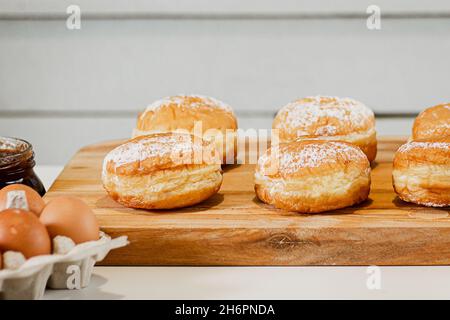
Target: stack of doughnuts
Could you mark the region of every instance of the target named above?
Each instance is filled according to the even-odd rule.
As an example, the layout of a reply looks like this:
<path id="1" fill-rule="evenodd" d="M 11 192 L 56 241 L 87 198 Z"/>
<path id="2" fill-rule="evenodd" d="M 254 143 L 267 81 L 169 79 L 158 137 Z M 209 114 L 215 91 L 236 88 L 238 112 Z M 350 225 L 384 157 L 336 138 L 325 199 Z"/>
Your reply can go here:
<path id="1" fill-rule="evenodd" d="M 323 96 L 316 96 L 299 99 L 288 104 L 279 110 L 273 122 L 272 129 L 278 130 L 279 138 L 279 142 L 288 142 L 298 140 L 311 139 L 344 141 L 349 142 L 359 147 L 366 155 L 371 163 L 375 158 L 377 150 L 377 145 L 374 113 L 366 106 L 360 102 L 349 98 L 343 98 Z"/>
<path id="2" fill-rule="evenodd" d="M 164 98 L 149 105 L 144 112 L 139 115 L 132 139 L 119 146 L 107 154 L 103 162 L 102 180 L 105 189 L 114 200 L 128 207 L 147 209 L 173 209 L 193 205 L 205 200 L 219 191 L 222 181 L 221 164 L 235 163 L 236 151 L 237 118 L 230 106 L 214 98 L 198 95 L 179 95 Z"/>
<path id="3" fill-rule="evenodd" d="M 133 132 L 134 137 L 155 133 L 170 132 L 177 132 L 188 133 L 200 136 L 205 140 L 209 140 L 214 142 L 220 154 L 223 164 L 233 164 L 236 156 L 236 140 L 237 120 L 232 108 L 228 105 L 214 98 L 198 95 L 178 95 L 164 98 L 153 103 L 146 108 L 144 112 L 139 115 L 136 126 Z"/>
<path id="4" fill-rule="evenodd" d="M 222 181 L 221 164 L 233 163 L 236 156 L 236 142 L 237 120 L 230 107 L 216 99 L 197 95 L 181 95 L 162 99 L 150 105 L 138 118 L 133 138 L 108 153 L 104 160 L 102 178 L 104 188 L 113 199 L 127 207 L 147 209 L 170 209 L 190 206 L 205 200 L 219 191 Z M 280 109 L 273 122 L 272 129 L 278 133 L 278 139 L 258 160 L 254 176 L 256 196 L 262 201 L 279 209 L 306 213 L 317 213 L 351 206 L 365 201 L 370 193 L 371 173 L 370 162 L 376 158 L 377 146 L 374 113 L 365 105 L 353 99 L 321 96 L 303 98 L 292 102 Z M 442 207 L 450 205 L 450 103 L 426 109 L 415 119 L 411 140 L 396 152 L 393 163 L 393 184 L 395 191 L 402 200 L 428 206 Z"/>
<path id="5" fill-rule="evenodd" d="M 400 199 L 417 204 L 432 207 L 443 207 L 450 206 L 450 104 L 443 104 L 426 109 L 421 112 L 415 120 L 410 141 L 400 147 L 394 156 L 392 178 L 393 176 L 393 186 Z"/>
<path id="6" fill-rule="evenodd" d="M 351 206 L 367 200 L 370 189 L 370 162 L 376 158 L 377 146 L 374 113 L 367 107 L 354 99 L 323 96 L 316 96 L 299 99 L 288 104 L 279 110 L 272 124 L 273 135 L 278 134 L 279 145 L 274 144 L 259 160 L 255 173 L 255 191 L 260 200 L 281 209 L 306 213 L 317 213 Z"/>
<path id="7" fill-rule="evenodd" d="M 162 99 L 150 105 L 138 118 L 137 125 L 133 133 L 134 138 L 112 150 L 104 159 L 102 177 L 104 188 L 113 199 L 128 207 L 148 209 L 173 209 L 197 204 L 218 192 L 222 182 L 221 163 L 229 163 L 230 155 L 235 158 L 237 121 L 230 107 L 215 99 L 197 95 L 181 95 Z M 376 156 L 376 137 L 373 112 L 362 104 L 353 100 L 327 97 L 308 97 L 294 102 L 281 109 L 274 121 L 273 128 L 279 129 L 281 144 L 272 146 L 259 160 L 255 174 L 255 192 L 261 200 L 282 209 L 313 213 L 351 206 L 367 199 L 370 188 L 370 163 Z M 210 155 L 193 162 L 193 155 L 197 153 Z M 273 165 L 277 171 L 268 171 Z M 231 142 L 228 138 L 231 132 Z M 179 159 L 189 160 L 184 162 Z"/>

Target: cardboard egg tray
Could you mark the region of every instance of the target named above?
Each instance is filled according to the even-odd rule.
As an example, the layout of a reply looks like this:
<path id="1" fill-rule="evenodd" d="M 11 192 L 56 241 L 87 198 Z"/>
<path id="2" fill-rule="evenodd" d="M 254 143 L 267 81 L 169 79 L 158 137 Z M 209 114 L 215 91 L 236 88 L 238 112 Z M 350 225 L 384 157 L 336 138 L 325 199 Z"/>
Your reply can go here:
<path id="1" fill-rule="evenodd" d="M 128 241 L 126 236 L 111 239 L 106 233 L 100 232 L 100 238 L 96 241 L 92 241 L 80 244 L 74 247 L 71 251 L 64 255 L 56 254 L 34 257 L 27 260 L 19 269 L 15 270 L 4 269 L 0 271 L 0 299 L 7 300 L 30 299 L 40 299 L 43 297 L 46 287 L 53 289 L 78 289 L 86 287 L 89 285 L 95 263 L 104 259 L 110 250 L 122 247 L 127 245 Z"/>

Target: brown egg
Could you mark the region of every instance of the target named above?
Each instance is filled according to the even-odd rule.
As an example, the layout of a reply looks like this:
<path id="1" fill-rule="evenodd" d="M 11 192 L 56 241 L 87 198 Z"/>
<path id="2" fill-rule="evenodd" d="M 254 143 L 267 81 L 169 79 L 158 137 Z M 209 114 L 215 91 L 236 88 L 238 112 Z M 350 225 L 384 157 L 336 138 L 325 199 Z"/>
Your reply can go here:
<path id="1" fill-rule="evenodd" d="M 45 225 L 52 239 L 57 236 L 66 236 L 73 240 L 76 244 L 99 239 L 99 226 L 96 218 L 93 212 L 86 203 L 79 199 L 74 197 L 65 196 L 53 199 L 47 204 L 41 214 L 40 218 L 41 222 Z"/>
<path id="2" fill-rule="evenodd" d="M 51 243 L 49 235 L 44 225 L 39 220 L 33 212 L 17 209 L 8 209 L 0 212 L 0 251 L 3 252 L 11 250 L 20 252 L 27 258 L 39 255 L 51 254 Z"/>
<path id="3" fill-rule="evenodd" d="M 34 213 L 39 216 L 43 209 L 45 205 L 45 203 L 39 194 L 35 190 L 28 186 L 21 184 L 13 184 L 5 187 L 0 190 L 0 211 L 6 209 L 7 204 L 8 192 L 15 191 L 24 191 L 25 193 L 28 205 L 28 210 Z"/>

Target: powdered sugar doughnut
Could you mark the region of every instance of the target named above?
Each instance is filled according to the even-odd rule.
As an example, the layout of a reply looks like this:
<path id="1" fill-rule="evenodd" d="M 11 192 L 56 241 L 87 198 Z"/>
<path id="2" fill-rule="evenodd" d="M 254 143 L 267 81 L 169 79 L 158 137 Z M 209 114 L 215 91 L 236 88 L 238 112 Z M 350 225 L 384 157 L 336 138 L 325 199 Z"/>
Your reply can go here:
<path id="1" fill-rule="evenodd" d="M 164 98 L 155 102 L 148 106 L 144 112 L 138 118 L 136 126 L 133 132 L 133 137 L 152 133 L 171 132 L 183 132 L 201 136 L 206 140 L 214 141 L 224 163 L 234 163 L 236 155 L 236 141 L 237 119 L 231 107 L 223 102 L 211 97 L 196 95 L 179 95 Z"/>
<path id="2" fill-rule="evenodd" d="M 450 104 L 442 104 L 424 110 L 416 118 L 413 126 L 412 135 L 412 140 L 438 139 L 446 137 L 450 137 Z"/>
<path id="3" fill-rule="evenodd" d="M 367 199 L 370 189 L 370 165 L 366 156 L 358 147 L 346 142 L 315 140 L 300 140 L 287 143 L 282 143 L 277 146 L 273 146 L 259 159 L 255 174 L 255 190 L 259 199 L 278 208 L 294 211 L 309 213 L 316 213 L 350 206 L 363 201 Z"/>
<path id="4" fill-rule="evenodd" d="M 310 139 L 347 141 L 360 147 L 367 156 L 370 162 L 375 159 L 377 150 L 377 144 L 375 126 L 375 120 L 373 112 L 362 103 L 349 98 L 344 98 L 321 96 L 303 98 L 290 103 L 280 109 L 273 122 L 272 128 L 279 130 L 279 138 L 281 142 L 287 142 L 299 139 Z"/>
<path id="5" fill-rule="evenodd" d="M 161 133 L 137 137 L 119 146 L 110 152 L 104 159 L 102 177 L 104 188 L 113 199 L 128 207 L 150 209 L 168 209 L 189 206 L 201 202 L 216 193 L 220 188 L 222 181 L 222 176 L 220 159 L 217 151 L 212 143 L 191 135 L 178 133 Z"/>
<path id="6" fill-rule="evenodd" d="M 394 190 L 402 200 L 426 206 L 437 207 L 441 207 L 450 206 L 450 137 L 426 141 L 425 140 L 408 142 L 399 148 L 394 157 L 392 174 Z"/>

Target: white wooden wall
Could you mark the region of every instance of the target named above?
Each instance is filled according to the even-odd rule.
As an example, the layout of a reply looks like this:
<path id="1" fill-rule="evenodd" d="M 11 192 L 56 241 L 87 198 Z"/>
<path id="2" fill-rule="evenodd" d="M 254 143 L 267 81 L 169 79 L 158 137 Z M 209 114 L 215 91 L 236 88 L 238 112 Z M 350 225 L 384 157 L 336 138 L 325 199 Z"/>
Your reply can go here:
<path id="1" fill-rule="evenodd" d="M 364 102 L 375 110 L 378 116 L 378 129 L 381 134 L 408 134 L 413 116 L 424 107 L 450 100 L 449 80 L 450 58 L 450 1 L 340 1 L 338 6 L 337 1 L 236 1 L 136 1 L 77 1 L 82 11 L 82 30 L 67 30 L 65 9 L 73 1 L 48 1 L 0 0 L 0 135 L 17 136 L 30 140 L 35 146 L 39 164 L 64 164 L 81 145 L 128 136 L 132 130 L 137 112 L 154 100 L 164 96 L 180 93 L 199 93 L 216 97 L 230 103 L 237 111 L 241 127 L 269 128 L 273 115 L 279 107 L 293 99 L 307 95 L 322 94 L 353 97 Z M 382 11 L 382 29 L 377 31 L 367 30 L 365 9 L 370 4 L 378 4 Z"/>

